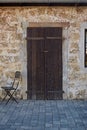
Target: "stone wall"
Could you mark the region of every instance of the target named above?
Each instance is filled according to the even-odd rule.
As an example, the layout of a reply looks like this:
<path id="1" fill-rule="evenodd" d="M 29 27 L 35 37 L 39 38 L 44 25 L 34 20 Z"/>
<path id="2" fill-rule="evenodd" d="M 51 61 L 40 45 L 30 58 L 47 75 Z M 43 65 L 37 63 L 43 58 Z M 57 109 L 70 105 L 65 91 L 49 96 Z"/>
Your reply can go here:
<path id="1" fill-rule="evenodd" d="M 21 98 L 26 98 L 26 94 L 25 92 L 27 89 L 27 54 L 26 43 L 27 45 L 26 38 L 26 31 L 27 27 L 29 27 L 32 22 L 38 23 L 41 22 L 45 24 L 46 22 L 59 23 L 62 27 L 62 23 L 68 23 L 68 26 L 63 27 L 63 31 L 67 32 L 66 36 L 65 41 L 63 41 L 64 46 L 63 51 L 64 55 L 66 52 L 66 56 L 65 58 L 63 54 L 63 88 L 65 91 L 65 97 L 63 98 L 74 99 L 78 99 L 87 98 L 87 69 L 85 68 L 84 67 L 84 72 L 80 65 L 83 64 L 80 59 L 83 54 L 81 49 L 85 49 L 84 48 L 80 48 L 81 40 L 81 26 L 82 24 L 87 22 L 87 7 L 9 7 L 1 7 L 0 10 L 0 86 L 4 85 L 9 77 L 12 78 L 14 73 L 16 70 L 20 70 L 22 73 L 22 81 L 20 84 L 18 96 Z M 0 92 L 1 98 L 2 96 L 2 89 Z"/>

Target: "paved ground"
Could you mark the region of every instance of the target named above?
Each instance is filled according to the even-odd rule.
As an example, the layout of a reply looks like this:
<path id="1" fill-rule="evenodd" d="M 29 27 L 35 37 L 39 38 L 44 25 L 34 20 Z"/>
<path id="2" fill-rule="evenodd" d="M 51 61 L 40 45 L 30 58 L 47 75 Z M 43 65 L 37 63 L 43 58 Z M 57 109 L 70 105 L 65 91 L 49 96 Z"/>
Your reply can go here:
<path id="1" fill-rule="evenodd" d="M 53 100 L 45 101 L 36 101 L 26 100 L 22 100 L 21 102 L 20 100 L 18 104 L 17 104 L 14 102 L 9 102 L 6 106 L 4 101 L 2 104 L 1 102 L 0 107 L 0 130 L 87 130 L 87 101 L 67 101 L 63 100 L 51 101 Z"/>

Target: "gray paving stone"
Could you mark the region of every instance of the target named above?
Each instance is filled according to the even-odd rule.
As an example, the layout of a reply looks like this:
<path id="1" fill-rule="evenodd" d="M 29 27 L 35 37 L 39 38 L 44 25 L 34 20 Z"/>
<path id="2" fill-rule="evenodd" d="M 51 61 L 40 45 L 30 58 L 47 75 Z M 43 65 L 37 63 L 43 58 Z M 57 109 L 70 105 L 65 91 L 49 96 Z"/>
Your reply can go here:
<path id="1" fill-rule="evenodd" d="M 71 130 L 73 129 L 67 128 L 60 128 L 60 130 Z"/>
<path id="2" fill-rule="evenodd" d="M 87 129 L 83 128 L 77 127 L 79 128 L 72 128 L 72 130 L 85 130 Z"/>
<path id="3" fill-rule="evenodd" d="M 37 130 L 87 130 L 87 101 L 73 100 L 74 101 L 62 100 L 45 100 L 47 101 L 41 100 L 34 101 L 32 100 L 20 100 L 18 104 L 17 104 L 13 102 L 9 102 L 6 106 L 4 101 L 1 105 L 0 103 L 0 130 Z"/>
<path id="4" fill-rule="evenodd" d="M 45 130 L 60 130 L 57 128 L 45 128 Z"/>

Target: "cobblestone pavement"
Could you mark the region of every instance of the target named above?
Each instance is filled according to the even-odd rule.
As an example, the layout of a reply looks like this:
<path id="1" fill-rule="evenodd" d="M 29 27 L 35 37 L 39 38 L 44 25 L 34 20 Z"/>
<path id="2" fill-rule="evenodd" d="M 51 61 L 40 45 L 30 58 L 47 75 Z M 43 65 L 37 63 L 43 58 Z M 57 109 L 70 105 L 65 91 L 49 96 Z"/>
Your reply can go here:
<path id="1" fill-rule="evenodd" d="M 49 100 L 45 101 L 41 100 L 37 101 L 29 100 L 20 100 L 18 104 L 15 104 L 17 103 L 10 101 L 6 106 L 5 103 L 6 102 L 0 103 L 0 130 L 87 130 L 87 101 L 83 101 L 79 100 L 78 101 L 74 100 L 73 101 L 61 100 Z"/>

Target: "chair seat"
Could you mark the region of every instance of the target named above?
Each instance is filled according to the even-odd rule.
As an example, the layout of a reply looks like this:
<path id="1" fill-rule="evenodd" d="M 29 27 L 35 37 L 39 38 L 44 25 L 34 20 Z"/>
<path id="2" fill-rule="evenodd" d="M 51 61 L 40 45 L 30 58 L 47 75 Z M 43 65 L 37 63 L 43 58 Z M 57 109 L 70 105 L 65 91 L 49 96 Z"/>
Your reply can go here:
<path id="1" fill-rule="evenodd" d="M 14 90 L 16 89 L 10 86 L 9 87 L 7 86 L 2 86 L 1 88 L 5 90 Z"/>

